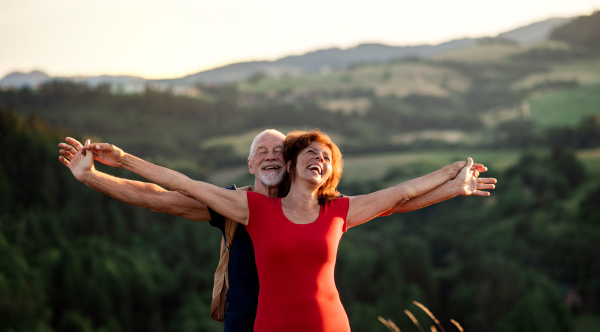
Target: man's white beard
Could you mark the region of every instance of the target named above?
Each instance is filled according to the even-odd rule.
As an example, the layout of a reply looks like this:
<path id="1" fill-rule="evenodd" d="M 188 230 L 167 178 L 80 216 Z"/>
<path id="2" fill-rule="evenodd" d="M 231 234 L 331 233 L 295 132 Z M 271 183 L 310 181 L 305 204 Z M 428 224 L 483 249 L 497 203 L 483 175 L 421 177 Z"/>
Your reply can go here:
<path id="1" fill-rule="evenodd" d="M 264 162 L 260 165 L 259 172 L 259 182 L 264 186 L 269 188 L 278 186 L 280 183 L 282 181 L 285 169 L 283 163 L 279 162 Z M 276 165 L 280 167 L 280 169 L 276 171 L 271 170 L 264 172 L 263 168 L 268 165 Z"/>

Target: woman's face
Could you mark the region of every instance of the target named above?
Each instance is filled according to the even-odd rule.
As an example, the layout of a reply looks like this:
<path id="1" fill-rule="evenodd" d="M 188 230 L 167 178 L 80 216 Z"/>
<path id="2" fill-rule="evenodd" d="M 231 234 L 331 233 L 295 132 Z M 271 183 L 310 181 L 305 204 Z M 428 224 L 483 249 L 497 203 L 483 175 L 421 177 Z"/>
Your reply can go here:
<path id="1" fill-rule="evenodd" d="M 298 156 L 296 166 L 296 180 L 304 180 L 314 184 L 320 186 L 329 178 L 332 172 L 332 153 L 329 147 L 319 142 L 312 141 L 309 146 L 301 151 Z M 288 161 L 288 169 L 290 165 Z"/>

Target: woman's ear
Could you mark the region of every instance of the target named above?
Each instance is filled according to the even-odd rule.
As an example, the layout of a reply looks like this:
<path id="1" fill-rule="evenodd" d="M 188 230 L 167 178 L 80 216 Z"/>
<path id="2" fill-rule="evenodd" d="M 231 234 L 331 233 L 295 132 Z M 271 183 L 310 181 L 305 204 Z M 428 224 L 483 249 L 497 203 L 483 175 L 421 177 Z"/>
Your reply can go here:
<path id="1" fill-rule="evenodd" d="M 286 171 L 289 173 L 290 172 L 291 162 L 292 161 L 287 161 L 286 164 Z"/>

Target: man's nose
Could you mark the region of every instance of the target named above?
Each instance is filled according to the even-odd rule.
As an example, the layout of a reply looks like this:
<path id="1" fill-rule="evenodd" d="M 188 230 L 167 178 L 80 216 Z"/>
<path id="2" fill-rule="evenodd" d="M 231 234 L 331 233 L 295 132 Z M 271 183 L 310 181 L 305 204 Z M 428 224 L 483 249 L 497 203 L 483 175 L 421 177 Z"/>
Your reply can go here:
<path id="1" fill-rule="evenodd" d="M 273 151 L 269 151 L 267 154 L 266 158 L 264 159 L 269 160 L 276 160 L 276 157 L 274 152 Z"/>

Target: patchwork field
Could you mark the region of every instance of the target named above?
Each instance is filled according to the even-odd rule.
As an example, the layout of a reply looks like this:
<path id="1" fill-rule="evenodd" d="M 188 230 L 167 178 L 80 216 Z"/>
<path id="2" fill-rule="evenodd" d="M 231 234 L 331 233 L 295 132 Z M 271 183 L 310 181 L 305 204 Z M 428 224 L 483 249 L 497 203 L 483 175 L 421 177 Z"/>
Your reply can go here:
<path id="1" fill-rule="evenodd" d="M 595 84 L 585 85 L 573 90 L 542 95 L 530 100 L 531 115 L 534 122 L 544 126 L 549 126 L 566 125 L 571 126 L 579 124 L 582 118 L 588 115 L 593 115 L 600 116 L 600 84 Z"/>

